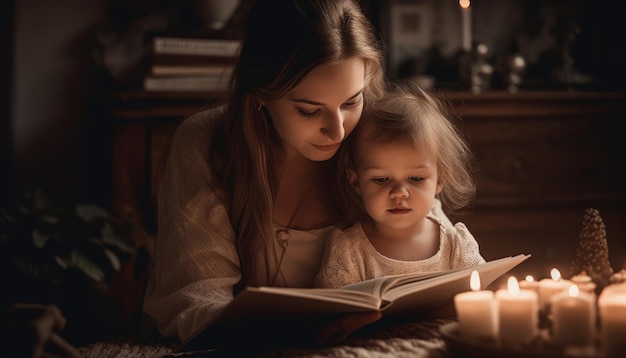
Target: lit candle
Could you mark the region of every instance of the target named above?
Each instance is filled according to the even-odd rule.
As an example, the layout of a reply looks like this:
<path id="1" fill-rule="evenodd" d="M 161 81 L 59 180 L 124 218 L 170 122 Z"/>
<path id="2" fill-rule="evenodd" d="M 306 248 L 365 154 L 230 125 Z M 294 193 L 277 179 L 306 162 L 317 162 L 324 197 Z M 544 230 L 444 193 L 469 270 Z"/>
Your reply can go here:
<path id="1" fill-rule="evenodd" d="M 506 347 L 519 348 L 525 343 L 530 341 L 538 333 L 538 297 L 535 291 L 527 289 L 520 290 L 519 285 L 515 277 L 509 277 L 507 284 L 507 289 L 501 289 L 496 292 L 496 298 L 499 316 L 499 335 L 500 343 Z"/>
<path id="2" fill-rule="evenodd" d="M 527 275 L 524 280 L 520 280 L 518 283 L 520 289 L 525 289 L 533 291 L 537 294 L 538 297 L 539 293 L 539 282 L 536 281 L 532 275 Z"/>
<path id="3" fill-rule="evenodd" d="M 562 279 L 559 269 L 553 268 L 551 271 L 551 278 L 547 278 L 540 280 L 539 285 L 539 300 L 540 308 L 547 312 L 549 311 L 551 302 L 551 298 L 556 294 L 568 289 L 572 283 L 571 281 Z"/>
<path id="4" fill-rule="evenodd" d="M 600 313 L 602 349 L 606 355 L 611 357 L 626 356 L 626 283 L 610 285 L 604 288 L 599 297 L 598 304 Z"/>
<path id="5" fill-rule="evenodd" d="M 584 292 L 580 292 L 577 285 L 572 284 L 566 292 L 562 292 L 554 295 L 552 299 L 553 335 L 554 343 L 563 346 L 586 346 L 592 344 L 595 333 L 595 321 L 596 317 L 595 306 L 595 296 Z"/>
<path id="6" fill-rule="evenodd" d="M 592 282 L 591 276 L 587 275 L 585 271 L 582 271 L 580 274 L 576 275 L 571 278 L 571 281 L 578 286 L 579 290 L 590 294 L 594 294 L 595 295 L 596 284 Z"/>
<path id="7" fill-rule="evenodd" d="M 619 270 L 621 271 L 615 273 L 611 276 L 610 281 L 613 284 L 617 284 L 626 282 L 626 269 Z"/>
<path id="8" fill-rule="evenodd" d="M 470 283 L 471 291 L 460 293 L 454 296 L 454 301 L 459 323 L 459 329 L 461 336 L 466 339 L 479 341 L 496 342 L 498 329 L 497 312 L 496 304 L 493 291 L 487 290 L 481 290 L 480 279 L 477 271 L 472 271 L 470 279 Z"/>
<path id="9" fill-rule="evenodd" d="M 459 0 L 459 5 L 461 9 L 461 18 L 462 24 L 461 28 L 462 44 L 462 49 L 466 51 L 470 51 L 472 42 L 472 18 L 471 13 L 470 0 Z"/>

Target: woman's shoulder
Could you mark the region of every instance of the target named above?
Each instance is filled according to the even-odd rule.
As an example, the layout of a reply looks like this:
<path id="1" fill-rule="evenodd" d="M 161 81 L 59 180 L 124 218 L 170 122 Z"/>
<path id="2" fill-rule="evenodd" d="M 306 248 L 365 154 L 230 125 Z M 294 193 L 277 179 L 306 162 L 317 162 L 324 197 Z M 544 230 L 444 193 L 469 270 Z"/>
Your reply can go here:
<path id="1" fill-rule="evenodd" d="M 183 139 L 203 137 L 208 137 L 212 136 L 217 126 L 220 124 L 224 117 L 225 113 L 225 105 L 217 106 L 208 108 L 191 115 L 182 121 L 178 127 L 175 135 L 178 139 L 183 138 Z"/>

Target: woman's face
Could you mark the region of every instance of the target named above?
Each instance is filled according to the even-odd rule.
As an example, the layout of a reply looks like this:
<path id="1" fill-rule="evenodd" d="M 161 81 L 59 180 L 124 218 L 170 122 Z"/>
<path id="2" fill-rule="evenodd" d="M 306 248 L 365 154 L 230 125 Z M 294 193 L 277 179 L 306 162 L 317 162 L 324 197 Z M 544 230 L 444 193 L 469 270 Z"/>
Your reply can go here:
<path id="1" fill-rule="evenodd" d="M 364 61 L 358 58 L 350 58 L 337 63 L 320 65 L 307 74 L 293 90 L 279 99 L 263 103 L 267 109 L 287 155 L 300 155 L 310 160 L 317 161 L 329 160 L 337 151 L 341 143 L 353 130 L 360 119 L 363 108 L 363 92 L 365 81 L 365 68 Z"/>

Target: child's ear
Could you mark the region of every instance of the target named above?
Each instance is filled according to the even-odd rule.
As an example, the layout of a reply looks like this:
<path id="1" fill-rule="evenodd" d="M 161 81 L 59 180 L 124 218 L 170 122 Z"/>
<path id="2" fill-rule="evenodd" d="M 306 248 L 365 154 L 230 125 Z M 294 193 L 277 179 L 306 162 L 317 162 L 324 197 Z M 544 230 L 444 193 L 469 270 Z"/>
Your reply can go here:
<path id="1" fill-rule="evenodd" d="M 436 189 L 436 194 L 440 194 L 441 190 L 442 191 L 444 184 L 442 181 L 438 181 Z"/>
<path id="2" fill-rule="evenodd" d="M 362 195 L 360 189 L 358 185 L 358 177 L 355 171 L 351 168 L 348 168 L 346 172 L 347 178 L 350 185 L 355 191 L 358 195 Z"/>

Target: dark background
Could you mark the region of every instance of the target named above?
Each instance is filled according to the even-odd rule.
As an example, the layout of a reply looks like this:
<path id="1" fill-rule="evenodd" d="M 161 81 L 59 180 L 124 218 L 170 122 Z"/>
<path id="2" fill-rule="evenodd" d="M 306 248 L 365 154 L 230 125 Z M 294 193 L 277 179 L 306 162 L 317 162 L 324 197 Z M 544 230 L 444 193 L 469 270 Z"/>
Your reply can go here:
<path id="1" fill-rule="evenodd" d="M 104 93 L 139 90 L 141 75 L 141 63 L 149 48 L 144 36 L 153 31 L 192 32 L 203 25 L 187 2 L 159 0 L 107 1 L 60 0 L 52 2 L 41 0 L 2 1 L 1 61 L 0 148 L 0 201 L 3 206 L 13 203 L 26 189 L 41 188 L 65 202 L 92 202 L 110 209 L 113 183 L 111 155 L 112 147 L 112 128 L 105 103 L 98 101 Z M 626 88 L 625 33 L 623 28 L 626 6 L 623 1 L 594 0 L 473 0 L 473 40 L 487 44 L 490 50 L 488 60 L 495 68 L 492 91 L 503 91 L 498 71 L 503 60 L 516 52 L 529 56 L 521 92 L 546 90 L 567 92 L 588 91 L 603 93 L 625 92 Z M 450 85 L 459 80 L 457 64 L 458 31 L 451 29 L 459 24 L 456 0 L 446 0 L 453 3 L 443 10 L 440 32 L 450 34 L 424 46 L 423 56 L 409 60 L 402 73 L 388 73 L 393 78 L 427 74 L 435 77 L 437 83 Z M 361 0 L 362 4 L 384 40 L 389 41 L 389 20 L 386 16 L 390 7 L 400 3 L 412 4 L 430 9 L 445 0 L 405 1 L 401 0 Z M 576 73 L 588 79 L 585 83 L 560 83 L 553 71 L 560 66 L 566 42 Z M 609 229 L 622 224 L 616 215 L 607 223 Z M 506 252 L 507 244 L 505 240 L 499 245 L 494 252 Z M 580 224 L 577 220 L 569 231 L 575 236 Z M 626 161 L 618 159 L 614 166 L 622 168 Z M 551 247 L 544 258 L 558 254 Z M 232 28 L 231 36 L 237 36 L 238 28 Z M 623 237 L 612 237 L 613 242 L 622 241 Z M 538 55 L 532 61 L 530 52 Z M 250 1 L 244 1 L 243 6 L 249 6 Z"/>

